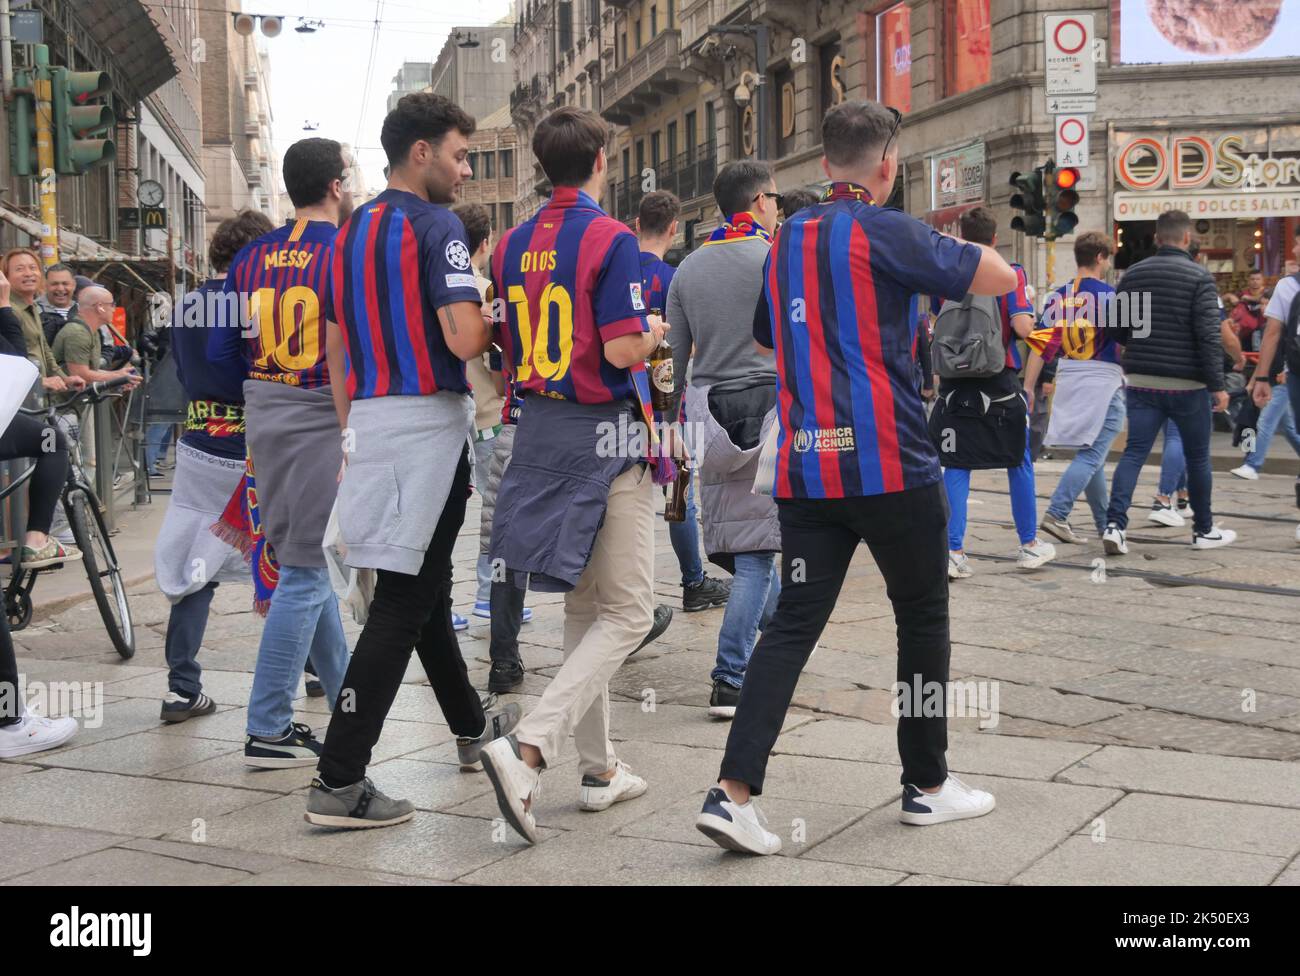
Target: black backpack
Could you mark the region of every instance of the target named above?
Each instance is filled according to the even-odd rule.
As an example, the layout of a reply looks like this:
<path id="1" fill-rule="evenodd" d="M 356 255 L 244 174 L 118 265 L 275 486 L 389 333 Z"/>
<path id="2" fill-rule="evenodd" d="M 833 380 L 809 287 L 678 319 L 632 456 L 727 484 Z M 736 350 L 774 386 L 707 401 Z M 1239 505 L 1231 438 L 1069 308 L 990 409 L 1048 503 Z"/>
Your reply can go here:
<path id="1" fill-rule="evenodd" d="M 1286 365 L 1289 371 L 1296 375 L 1300 376 L 1300 336 L 1297 336 L 1297 331 L 1300 327 L 1300 291 L 1293 297 L 1289 307 L 1283 329 L 1283 347 Z M 1292 277 L 1300 287 L 1300 272 Z"/>

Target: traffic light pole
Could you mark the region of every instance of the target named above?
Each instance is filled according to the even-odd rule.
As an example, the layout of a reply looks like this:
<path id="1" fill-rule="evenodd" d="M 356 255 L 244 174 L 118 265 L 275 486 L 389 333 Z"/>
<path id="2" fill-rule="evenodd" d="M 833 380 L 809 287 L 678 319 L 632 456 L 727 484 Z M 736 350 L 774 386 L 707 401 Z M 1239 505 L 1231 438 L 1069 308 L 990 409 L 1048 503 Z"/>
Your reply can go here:
<path id="1" fill-rule="evenodd" d="M 53 112 L 51 77 L 47 45 L 35 45 L 35 69 L 33 75 L 39 194 L 42 226 L 41 255 L 44 264 L 47 268 L 59 262 L 58 243 L 57 189 L 58 182 L 56 170 L 52 120 Z"/>

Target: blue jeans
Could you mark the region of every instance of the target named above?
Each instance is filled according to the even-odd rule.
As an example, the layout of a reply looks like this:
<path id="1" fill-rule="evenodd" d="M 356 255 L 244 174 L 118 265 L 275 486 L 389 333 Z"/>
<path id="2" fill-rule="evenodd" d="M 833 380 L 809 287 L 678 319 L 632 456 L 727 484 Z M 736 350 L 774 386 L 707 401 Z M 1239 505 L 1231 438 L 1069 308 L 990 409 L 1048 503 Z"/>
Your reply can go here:
<path id="1" fill-rule="evenodd" d="M 1296 453 L 1300 456 L 1300 436 L 1296 429 L 1294 415 L 1287 390 L 1278 390 L 1261 411 L 1256 426 L 1255 449 L 1246 456 L 1245 464 L 1259 471 L 1265 461 L 1272 438 L 1279 428 Z M 1291 383 L 1288 377 L 1288 390 Z"/>
<path id="2" fill-rule="evenodd" d="M 173 424 L 155 422 L 148 425 L 146 431 L 146 455 L 147 467 L 149 471 L 155 471 L 158 463 L 165 457 L 173 432 Z"/>
<path id="3" fill-rule="evenodd" d="M 1124 424 L 1126 412 L 1124 391 L 1121 386 L 1112 397 L 1101 430 L 1091 445 L 1077 453 L 1063 474 L 1051 498 L 1047 511 L 1048 516 L 1059 521 L 1066 520 L 1081 492 L 1085 493 L 1099 534 L 1104 532 L 1109 493 L 1104 467 L 1110 446 Z"/>
<path id="4" fill-rule="evenodd" d="M 1008 482 L 1013 516 L 1020 544 L 1025 546 L 1037 537 L 1036 495 L 1034 471 L 1029 445 L 1029 433 L 1027 430 L 1025 455 L 1020 467 L 1007 469 Z M 967 523 L 967 511 L 971 470 L 946 466 L 942 474 L 949 503 L 948 538 L 950 551 L 961 551 L 964 547 L 964 539 Z"/>
<path id="5" fill-rule="evenodd" d="M 217 584 L 209 581 L 203 588 L 187 595 L 171 606 L 166 635 L 165 656 L 169 669 L 168 682 L 169 690 L 191 699 L 201 691 L 201 669 L 197 661 L 197 654 L 202 643 L 211 604 Z"/>
<path id="6" fill-rule="evenodd" d="M 1211 407 L 1210 397 L 1205 390 L 1155 392 L 1128 388 L 1126 398 L 1129 431 L 1125 450 L 1115 470 L 1106 521 L 1126 530 L 1128 523 L 1128 511 L 1139 474 L 1151 451 L 1156 435 L 1171 421 L 1176 425 L 1186 462 L 1187 482 L 1196 533 L 1210 533 L 1213 524 L 1211 503 L 1212 477 L 1210 461 Z M 1170 443 L 1166 439 L 1166 453 Z"/>
<path id="7" fill-rule="evenodd" d="M 683 586 L 692 586 L 701 582 L 704 574 L 700 553 L 699 525 L 695 497 L 695 479 L 692 471 L 687 488 L 685 521 L 669 523 L 670 540 L 679 563 Z"/>
<path id="8" fill-rule="evenodd" d="M 293 722 L 293 700 L 309 654 L 332 709 L 342 686 L 349 656 L 338 607 L 326 568 L 282 566 L 261 637 L 248 713 L 247 730 L 249 734 L 268 738 L 282 736 Z"/>
<path id="9" fill-rule="evenodd" d="M 775 611 L 781 587 L 779 569 L 775 553 L 743 553 L 735 555 L 735 572 L 719 635 L 716 665 L 711 674 L 712 681 L 721 680 L 737 688 L 741 687 L 759 630 L 765 629 Z"/>
<path id="10" fill-rule="evenodd" d="M 1169 497 L 1186 489 L 1188 484 L 1186 463 L 1182 440 L 1177 425 L 1171 419 L 1164 426 L 1164 444 L 1158 488 L 1158 495 Z"/>

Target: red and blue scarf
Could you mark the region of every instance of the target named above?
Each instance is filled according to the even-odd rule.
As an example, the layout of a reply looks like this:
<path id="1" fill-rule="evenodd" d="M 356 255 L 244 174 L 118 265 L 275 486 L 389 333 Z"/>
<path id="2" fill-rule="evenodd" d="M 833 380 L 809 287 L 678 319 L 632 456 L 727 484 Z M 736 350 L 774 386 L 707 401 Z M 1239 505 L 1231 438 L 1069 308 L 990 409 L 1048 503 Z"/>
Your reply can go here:
<path id="1" fill-rule="evenodd" d="M 253 462 L 250 454 L 246 458 L 246 471 L 220 518 L 212 527 L 213 534 L 242 553 L 251 565 L 254 594 L 254 610 L 264 617 L 268 611 L 273 593 L 278 583 L 279 565 L 272 548 L 261 527 Z"/>
<path id="2" fill-rule="evenodd" d="M 849 181 L 833 181 L 825 190 L 821 198 L 821 202 L 845 199 L 855 199 L 869 205 L 875 205 L 874 195 L 867 188 Z"/>
<path id="3" fill-rule="evenodd" d="M 770 244 L 773 236 L 759 222 L 752 212 L 742 211 L 733 215 L 713 231 L 703 246 L 749 238 L 759 238 Z"/>

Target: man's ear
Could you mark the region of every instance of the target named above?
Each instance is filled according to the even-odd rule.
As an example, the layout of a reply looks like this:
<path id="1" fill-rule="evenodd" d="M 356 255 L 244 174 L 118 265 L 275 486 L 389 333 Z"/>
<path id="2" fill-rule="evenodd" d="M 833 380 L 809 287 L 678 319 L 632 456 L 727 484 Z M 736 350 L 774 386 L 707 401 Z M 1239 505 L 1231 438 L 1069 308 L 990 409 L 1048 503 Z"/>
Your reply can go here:
<path id="1" fill-rule="evenodd" d="M 679 225 L 678 219 L 674 218 L 669 227 L 668 235 L 670 239 L 675 239 Z"/>
<path id="2" fill-rule="evenodd" d="M 633 225 L 634 233 L 639 236 L 641 232 L 639 216 L 634 218 Z"/>

